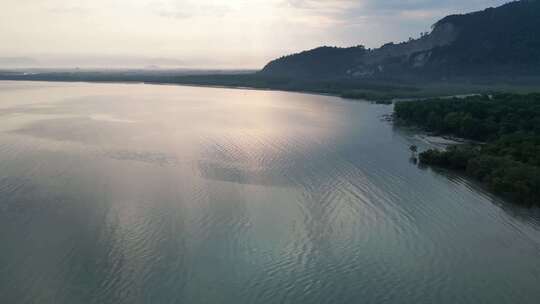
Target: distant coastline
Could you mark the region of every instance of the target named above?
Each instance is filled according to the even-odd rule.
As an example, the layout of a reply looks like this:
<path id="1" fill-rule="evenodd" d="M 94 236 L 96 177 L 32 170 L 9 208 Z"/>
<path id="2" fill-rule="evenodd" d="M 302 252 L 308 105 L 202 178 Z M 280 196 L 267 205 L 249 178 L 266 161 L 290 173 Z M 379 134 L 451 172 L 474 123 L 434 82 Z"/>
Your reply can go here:
<path id="1" fill-rule="evenodd" d="M 75 70 L 71 69 L 28 73 L 23 70 L 0 70 L 0 80 L 19 81 L 77 82 L 104 83 L 139 83 L 165 85 L 180 85 L 206 87 L 281 91 L 333 96 L 355 100 L 366 100 L 383 103 L 390 103 L 395 100 L 410 99 L 420 99 L 449 96 L 477 94 L 486 94 L 498 92 L 526 93 L 540 91 L 540 85 L 526 84 L 491 83 L 487 84 L 464 84 L 458 81 L 454 82 L 439 82 L 405 83 L 401 81 L 382 80 L 352 80 L 348 79 L 336 80 L 314 80 L 310 81 L 279 77 L 266 76 L 259 73 L 219 74 L 188 74 L 171 71 L 111 70 Z"/>

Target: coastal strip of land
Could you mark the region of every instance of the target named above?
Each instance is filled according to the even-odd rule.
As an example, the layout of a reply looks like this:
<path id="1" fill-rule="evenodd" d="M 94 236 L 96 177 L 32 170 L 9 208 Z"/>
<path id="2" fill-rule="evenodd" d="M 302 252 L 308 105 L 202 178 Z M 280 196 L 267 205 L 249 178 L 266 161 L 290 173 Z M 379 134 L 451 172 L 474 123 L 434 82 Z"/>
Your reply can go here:
<path id="1" fill-rule="evenodd" d="M 399 102 L 395 106 L 395 121 L 418 126 L 435 135 L 449 135 L 471 140 L 471 143 L 450 146 L 444 149 L 430 149 L 420 153 L 420 164 L 437 166 L 460 171 L 486 184 L 491 190 L 521 203 L 532 205 L 540 205 L 540 94 L 498 94 L 494 95 L 481 95 L 462 98 Z"/>
<path id="2" fill-rule="evenodd" d="M 44 70 L 37 69 L 31 70 L 18 69 L 16 70 L 0 70 L 0 80 L 23 81 L 85 82 L 112 83 L 136 83 L 182 85 L 213 87 L 287 91 L 330 95 L 350 99 L 368 100 L 380 103 L 391 103 L 395 100 L 406 99 L 423 99 L 444 96 L 450 96 L 476 94 L 492 94 L 498 92 L 527 93 L 540 91 L 539 81 L 530 80 L 513 83 L 502 80 L 494 82 L 479 82 L 471 84 L 467 81 L 414 81 L 407 82 L 395 79 L 363 79 L 345 78 L 323 79 L 311 79 L 265 75 L 259 72 L 252 71 L 212 72 L 214 74 L 205 74 L 205 72 L 157 70 L 83 70 L 76 69 Z"/>

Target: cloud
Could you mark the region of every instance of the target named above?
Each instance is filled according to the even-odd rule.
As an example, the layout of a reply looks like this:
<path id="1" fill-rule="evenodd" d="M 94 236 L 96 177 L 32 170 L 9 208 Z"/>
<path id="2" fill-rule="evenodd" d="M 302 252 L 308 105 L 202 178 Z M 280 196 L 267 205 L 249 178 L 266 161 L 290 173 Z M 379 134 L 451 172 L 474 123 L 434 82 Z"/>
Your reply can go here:
<path id="1" fill-rule="evenodd" d="M 406 18 L 424 19 L 440 17 L 446 14 L 453 13 L 462 13 L 492 6 L 499 6 L 509 0 L 455 0 L 451 1 L 431 0 L 284 0 L 281 4 L 296 9 L 303 10 L 309 14 L 324 15 L 331 16 L 349 22 L 354 22 L 355 19 L 370 18 L 381 16 L 402 16 Z"/>
<path id="2" fill-rule="evenodd" d="M 70 5 L 68 6 L 60 6 L 54 7 L 49 9 L 50 12 L 57 14 L 87 14 L 91 13 L 91 9 L 87 7 L 79 5 Z"/>
<path id="3" fill-rule="evenodd" d="M 195 1 L 185 0 L 167 1 L 164 0 L 160 1 L 156 1 L 148 4 L 148 7 L 159 16 L 169 18 L 176 18 L 180 19 L 196 17 L 222 17 L 232 11 L 232 7 L 226 3 Z"/>
<path id="4" fill-rule="evenodd" d="M 356 5 L 361 4 L 361 1 L 349 0 L 332 0 L 328 1 L 320 0 L 286 0 L 282 2 L 282 3 L 290 7 L 293 7 L 299 9 L 318 9 L 316 10 L 325 9 L 345 9 Z"/>

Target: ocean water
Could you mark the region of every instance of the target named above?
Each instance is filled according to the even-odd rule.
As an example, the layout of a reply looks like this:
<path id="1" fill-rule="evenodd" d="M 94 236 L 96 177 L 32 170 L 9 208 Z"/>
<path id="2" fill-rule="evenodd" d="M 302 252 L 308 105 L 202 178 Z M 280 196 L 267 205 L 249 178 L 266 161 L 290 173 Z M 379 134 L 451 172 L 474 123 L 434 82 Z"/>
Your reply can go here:
<path id="1" fill-rule="evenodd" d="M 540 211 L 508 204 L 483 190 L 481 186 L 449 172 L 420 168 L 409 160 L 409 144 L 427 147 L 415 134 L 392 126 L 380 118 L 392 112 L 392 107 L 361 102 L 349 102 L 335 97 L 279 92 L 133 84 L 74 84 L 26 82 L 0 82 L 0 303 L 115 303 L 292 303 L 540 303 Z"/>

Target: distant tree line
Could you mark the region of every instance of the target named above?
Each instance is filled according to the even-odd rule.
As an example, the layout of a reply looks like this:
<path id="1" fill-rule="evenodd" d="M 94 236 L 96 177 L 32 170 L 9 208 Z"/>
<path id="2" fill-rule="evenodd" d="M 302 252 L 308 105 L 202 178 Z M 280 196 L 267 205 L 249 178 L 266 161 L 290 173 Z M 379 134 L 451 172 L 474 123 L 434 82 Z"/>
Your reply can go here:
<path id="1" fill-rule="evenodd" d="M 498 94 L 491 96 L 485 95 L 459 99 L 440 99 L 397 103 L 395 107 L 396 119 L 415 124 L 438 134 L 447 134 L 484 142 L 484 144 L 473 144 L 453 146 L 444 151 L 431 149 L 420 154 L 420 163 L 439 166 L 463 171 L 487 184 L 494 191 L 511 196 L 520 202 L 531 204 L 540 204 L 540 94 L 519 95 L 507 94 Z"/>

